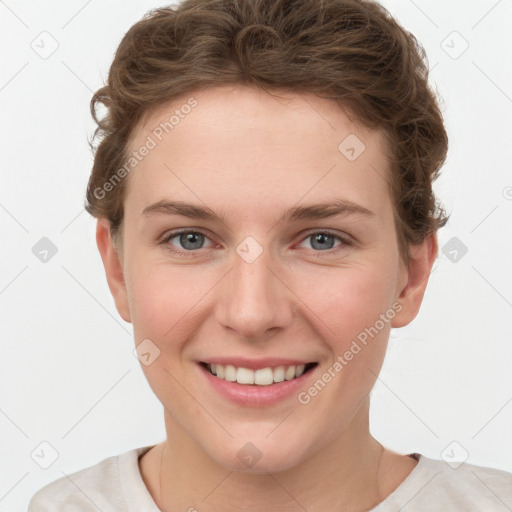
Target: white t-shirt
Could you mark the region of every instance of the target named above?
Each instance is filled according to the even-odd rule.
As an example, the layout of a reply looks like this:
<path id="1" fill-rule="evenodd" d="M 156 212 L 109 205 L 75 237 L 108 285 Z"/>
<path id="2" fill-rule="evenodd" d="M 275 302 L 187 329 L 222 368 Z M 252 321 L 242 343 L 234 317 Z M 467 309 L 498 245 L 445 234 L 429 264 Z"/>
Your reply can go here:
<path id="1" fill-rule="evenodd" d="M 396 490 L 370 512 L 443 512 L 447 511 L 482 512 L 504 512 L 512 510 L 512 474 L 504 471 L 467 464 L 463 464 L 454 469 L 444 461 L 431 459 L 419 454 L 410 454 L 419 462 L 408 476 Z M 153 446 L 146 446 L 108 458 L 95 465 L 54 481 L 37 492 L 30 502 L 28 512 L 122 512 L 160 512 L 145 485 L 139 470 L 138 459 Z"/>

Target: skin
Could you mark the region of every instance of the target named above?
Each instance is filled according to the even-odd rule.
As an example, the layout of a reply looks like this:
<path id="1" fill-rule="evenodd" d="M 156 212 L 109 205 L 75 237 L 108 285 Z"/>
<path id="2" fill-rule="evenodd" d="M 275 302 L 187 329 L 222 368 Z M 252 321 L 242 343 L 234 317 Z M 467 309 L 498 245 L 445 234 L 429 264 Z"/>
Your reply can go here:
<path id="1" fill-rule="evenodd" d="M 162 351 L 152 364 L 142 367 L 155 395 L 163 403 L 167 441 L 156 446 L 138 461 L 145 484 L 161 510 L 280 510 L 285 511 L 368 510 L 383 500 L 410 474 L 417 461 L 385 449 L 369 433 L 369 395 L 384 360 L 390 328 L 405 326 L 417 315 L 438 249 L 435 233 L 411 249 L 411 260 L 407 267 L 400 258 L 389 190 L 384 178 L 387 173 L 383 133 L 354 124 L 333 102 L 309 94 L 283 93 L 278 97 L 252 87 L 229 85 L 194 92 L 149 114 L 134 132 L 130 148 L 139 148 L 154 128 L 192 95 L 199 104 L 137 166 L 128 177 L 121 242 L 116 253 L 106 219 L 97 220 L 97 241 L 116 306 L 122 318 L 133 323 L 136 344 L 148 338 Z M 199 378 L 197 362 L 215 356 L 266 357 L 294 357 L 319 364 L 301 389 L 306 391 L 364 329 L 372 325 L 398 301 L 402 310 L 305 406 L 293 396 L 268 407 L 248 407 L 232 404 Z M 358 214 L 278 222 L 287 208 L 321 202 L 342 198 L 369 209 L 374 215 Z M 147 206 L 166 198 L 208 207 L 226 218 L 221 222 L 160 213 L 141 214 Z M 168 249 L 187 250 L 178 237 L 162 242 L 164 236 L 181 227 L 206 234 L 185 257 Z M 351 133 L 365 143 L 365 150 L 355 161 L 349 161 L 337 147 Z M 251 235 L 264 251 L 250 264 L 237 254 L 236 247 Z M 249 441 L 263 454 L 257 464 L 248 469 L 236 454 Z M 323 251 L 310 236 L 325 230 L 353 241 L 349 245 L 333 237 Z"/>

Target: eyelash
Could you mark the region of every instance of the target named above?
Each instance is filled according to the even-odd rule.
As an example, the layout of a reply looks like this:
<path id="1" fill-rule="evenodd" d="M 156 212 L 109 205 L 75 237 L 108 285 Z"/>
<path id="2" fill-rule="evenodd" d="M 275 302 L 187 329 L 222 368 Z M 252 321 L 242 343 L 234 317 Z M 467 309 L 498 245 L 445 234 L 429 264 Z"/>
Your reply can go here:
<path id="1" fill-rule="evenodd" d="M 200 231 L 188 229 L 180 229 L 182 230 L 177 230 L 170 233 L 165 236 L 160 243 L 165 246 L 166 250 L 174 254 L 187 257 L 194 257 L 196 253 L 200 251 L 201 249 L 187 251 L 178 249 L 170 245 L 169 242 L 180 235 L 185 234 L 200 234 L 204 236 L 212 242 L 206 234 Z M 323 250 L 318 250 L 310 249 L 315 254 L 327 254 L 331 255 L 343 250 L 348 246 L 354 245 L 347 237 L 344 237 L 329 230 L 318 230 L 316 231 L 312 231 L 308 233 L 301 239 L 301 243 L 314 235 L 320 234 L 333 236 L 336 239 L 342 243 L 335 248 Z"/>

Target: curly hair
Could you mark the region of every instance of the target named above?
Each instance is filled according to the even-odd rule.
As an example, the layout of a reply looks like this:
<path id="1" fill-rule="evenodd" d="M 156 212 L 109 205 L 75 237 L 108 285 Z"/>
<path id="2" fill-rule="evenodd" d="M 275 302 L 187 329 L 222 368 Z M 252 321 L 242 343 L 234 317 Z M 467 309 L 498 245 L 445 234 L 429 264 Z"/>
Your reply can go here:
<path id="1" fill-rule="evenodd" d="M 180 4 L 151 10 L 125 34 L 117 50 L 109 71 L 107 83 L 95 93 L 91 101 L 91 113 L 97 125 L 90 144 L 95 155 L 86 195 L 85 209 L 96 218 L 108 218 L 114 238 L 118 233 L 122 222 L 126 179 L 122 181 L 107 194 L 94 193 L 113 177 L 127 159 L 130 138 L 143 118 L 158 107 L 194 90 L 228 84 L 256 85 L 266 90 L 289 89 L 297 93 L 312 93 L 323 98 L 331 99 L 363 125 L 384 132 L 387 144 L 389 183 L 400 255 L 407 264 L 410 258 L 409 244 L 419 244 L 430 234 L 446 224 L 448 217 L 434 195 L 432 186 L 446 158 L 448 139 L 436 95 L 428 84 L 428 68 L 425 50 L 413 35 L 400 26 L 385 8 L 375 2 L 360 0 L 184 0 Z M 98 117 L 98 107 L 103 107 L 104 115 Z"/>

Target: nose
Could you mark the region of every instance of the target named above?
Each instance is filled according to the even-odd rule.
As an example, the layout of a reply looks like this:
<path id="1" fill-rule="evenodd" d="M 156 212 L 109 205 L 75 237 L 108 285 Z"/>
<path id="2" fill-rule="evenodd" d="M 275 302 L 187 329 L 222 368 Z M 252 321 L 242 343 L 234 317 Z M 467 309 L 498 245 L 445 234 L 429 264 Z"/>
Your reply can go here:
<path id="1" fill-rule="evenodd" d="M 277 271 L 272 268 L 272 263 L 264 251 L 255 261 L 249 262 L 235 253 L 233 266 L 231 270 L 219 284 L 216 306 L 216 320 L 222 326 L 236 332 L 240 337 L 252 341 L 265 340 L 271 333 L 287 327 L 291 324 L 295 310 L 293 298 L 293 294 Z"/>

